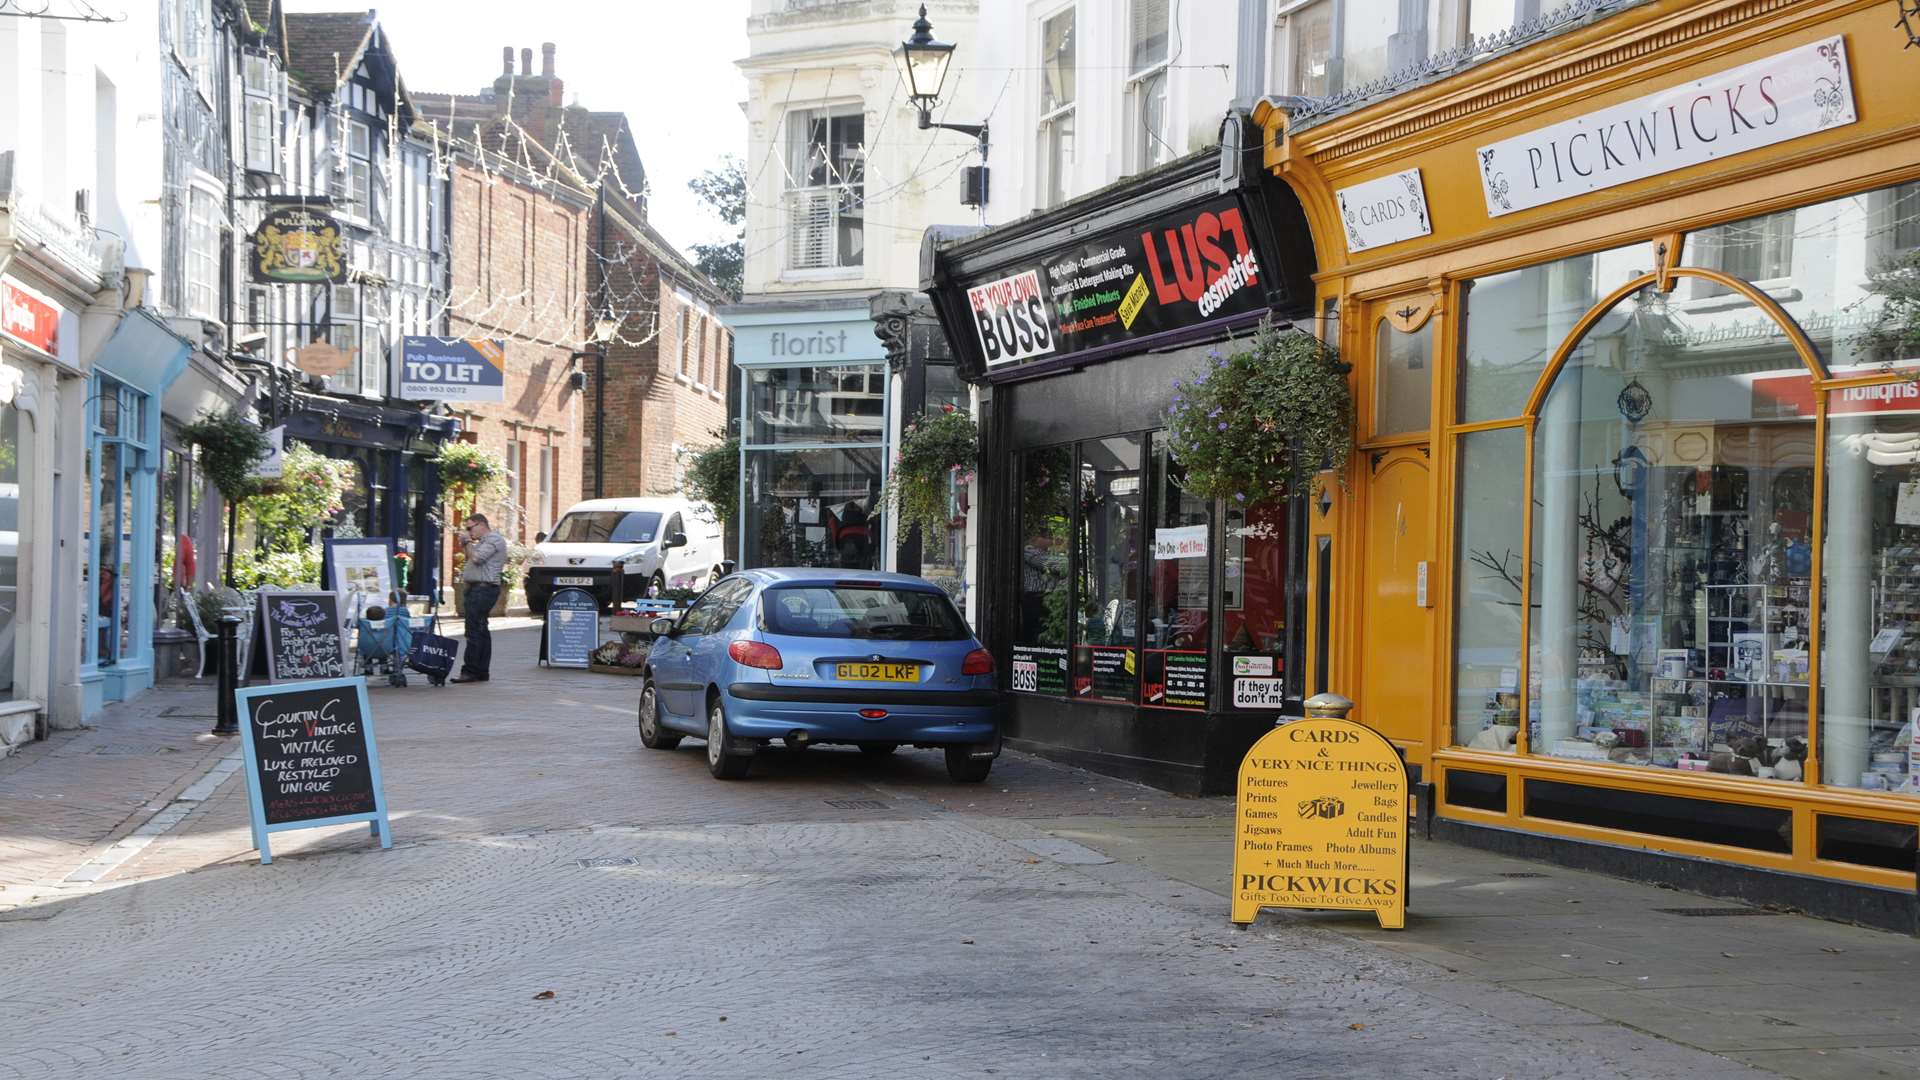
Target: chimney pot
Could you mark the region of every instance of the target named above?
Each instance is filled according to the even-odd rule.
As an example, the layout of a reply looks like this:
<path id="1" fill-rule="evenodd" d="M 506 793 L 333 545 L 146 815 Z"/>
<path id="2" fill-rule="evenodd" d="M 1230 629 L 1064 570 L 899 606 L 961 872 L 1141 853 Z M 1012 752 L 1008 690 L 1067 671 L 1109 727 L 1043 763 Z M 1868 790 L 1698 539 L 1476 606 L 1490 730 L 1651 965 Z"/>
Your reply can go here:
<path id="1" fill-rule="evenodd" d="M 521 53 L 521 67 L 520 74 L 524 77 L 531 77 L 532 50 L 529 48 L 522 48 Z"/>
<path id="2" fill-rule="evenodd" d="M 550 78 L 554 77 L 555 71 L 555 65 L 556 43 L 548 42 L 542 44 L 542 56 L 543 62 L 542 73 L 543 77 Z"/>
<path id="3" fill-rule="evenodd" d="M 502 76 L 511 76 L 513 73 L 513 46 L 503 46 L 503 65 Z"/>

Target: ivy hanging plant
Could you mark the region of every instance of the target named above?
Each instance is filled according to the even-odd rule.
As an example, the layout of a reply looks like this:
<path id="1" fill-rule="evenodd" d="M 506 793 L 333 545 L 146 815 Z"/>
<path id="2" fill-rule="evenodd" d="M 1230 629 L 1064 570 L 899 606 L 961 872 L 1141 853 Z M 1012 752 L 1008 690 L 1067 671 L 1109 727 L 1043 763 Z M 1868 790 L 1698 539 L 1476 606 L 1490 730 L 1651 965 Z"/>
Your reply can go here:
<path id="1" fill-rule="evenodd" d="M 886 489 L 885 500 L 898 523 L 895 539 L 904 546 L 914 525 L 918 525 L 924 537 L 942 537 L 953 524 L 950 497 L 952 483 L 969 484 L 974 480 L 978 454 L 978 431 L 971 414 L 947 404 L 938 411 L 927 413 L 906 425 Z"/>
<path id="2" fill-rule="evenodd" d="M 1209 369 L 1195 378 L 1174 381 L 1175 398 L 1168 410 L 1171 445 L 1187 471 L 1186 487 L 1202 497 L 1223 499 L 1233 506 L 1250 507 L 1311 493 L 1317 474 L 1324 469 L 1341 470 L 1351 451 L 1353 405 L 1346 375 L 1350 369 L 1333 348 L 1311 336 L 1269 319 L 1261 324 L 1246 348 L 1231 353 L 1211 352 Z"/>
<path id="3" fill-rule="evenodd" d="M 183 443 L 196 450 L 198 466 L 229 503 L 236 503 L 257 490 L 257 482 L 251 472 L 270 450 L 267 438 L 258 426 L 235 413 L 220 413 L 209 411 L 180 430 Z"/>
<path id="4" fill-rule="evenodd" d="M 505 468 L 499 457 L 473 443 L 454 440 L 443 443 L 434 459 L 446 501 L 456 507 L 456 513 L 462 506 L 468 514 L 477 507 L 479 500 L 504 486 Z"/>

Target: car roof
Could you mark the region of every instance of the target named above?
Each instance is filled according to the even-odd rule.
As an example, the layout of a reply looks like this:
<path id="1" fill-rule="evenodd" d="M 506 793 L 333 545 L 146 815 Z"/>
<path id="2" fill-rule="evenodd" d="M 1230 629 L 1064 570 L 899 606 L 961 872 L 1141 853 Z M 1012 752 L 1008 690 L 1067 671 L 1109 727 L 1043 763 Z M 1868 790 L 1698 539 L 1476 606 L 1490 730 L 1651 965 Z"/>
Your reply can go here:
<path id="1" fill-rule="evenodd" d="M 623 511 L 682 512 L 696 505 L 689 500 L 675 497 L 619 497 L 587 500 L 575 503 L 567 509 L 567 513 L 590 511 Z"/>
<path id="2" fill-rule="evenodd" d="M 896 573 L 840 568 L 798 567 L 764 567 L 740 572 L 745 576 L 756 580 L 769 587 L 786 584 L 852 581 L 943 592 L 938 586 L 918 576 Z"/>

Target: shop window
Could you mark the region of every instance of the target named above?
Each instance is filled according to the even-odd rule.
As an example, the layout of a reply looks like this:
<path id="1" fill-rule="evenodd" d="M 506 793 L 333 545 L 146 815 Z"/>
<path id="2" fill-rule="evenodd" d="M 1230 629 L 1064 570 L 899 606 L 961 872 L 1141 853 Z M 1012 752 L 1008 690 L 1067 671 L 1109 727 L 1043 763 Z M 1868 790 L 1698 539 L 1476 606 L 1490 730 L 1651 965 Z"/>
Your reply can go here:
<path id="1" fill-rule="evenodd" d="M 1076 91 L 1076 56 L 1075 9 L 1070 7 L 1042 21 L 1040 28 L 1040 93 L 1036 159 L 1039 165 L 1037 189 L 1043 196 L 1042 208 L 1055 206 L 1065 201 L 1069 193 L 1069 176 L 1073 162 Z"/>
<path id="2" fill-rule="evenodd" d="M 1520 416 L 1542 371 L 1575 322 L 1607 294 L 1655 267 L 1653 246 L 1642 243 L 1487 276 L 1463 284 L 1459 357 L 1458 420 L 1467 423 Z"/>
<path id="3" fill-rule="evenodd" d="M 1865 365 L 1916 357 L 1911 341 L 1902 344 L 1885 319 L 1887 294 L 1899 279 L 1920 265 L 1912 249 L 1920 234 L 1920 184 L 1906 184 L 1852 195 L 1801 208 L 1737 221 L 1688 235 L 1683 262 L 1763 284 L 1807 336 L 1835 375 L 1847 374 Z M 1711 324 L 1722 350 L 1737 344 L 1752 349 L 1784 347 L 1787 333 L 1748 300 L 1716 283 L 1696 280 L 1677 289 L 1683 311 L 1726 311 Z M 1686 332 L 1698 335 L 1702 328 L 1690 325 Z"/>
<path id="4" fill-rule="evenodd" d="M 1454 742 L 1468 748 L 1508 752 L 1515 748 L 1520 721 L 1520 684 L 1524 552 L 1525 430 L 1519 427 L 1470 433 L 1458 439 L 1454 623 L 1455 669 Z"/>
<path id="5" fill-rule="evenodd" d="M 1530 748 L 1538 755 L 1797 781 L 1807 736 L 1814 436 L 1812 418 L 1789 406 L 1804 398 L 1810 375 L 1795 351 L 1758 347 L 1726 311 L 1682 313 L 1650 286 L 1629 295 L 1601 317 L 1556 377 L 1536 425 L 1533 448 L 1533 585 L 1530 598 Z"/>
<path id="6" fill-rule="evenodd" d="M 820 566 L 873 570 L 879 568 L 883 522 L 877 512 L 883 481 L 883 451 L 878 447 L 795 450 L 748 449 L 745 454 L 747 490 L 743 537 L 747 561 L 753 566 Z"/>
<path id="7" fill-rule="evenodd" d="M 1130 117 L 1129 132 L 1130 171 L 1143 171 L 1170 160 L 1173 154 L 1167 122 L 1167 106 L 1170 16 L 1169 0 L 1131 0 L 1128 41 L 1129 63 L 1126 87 L 1127 105 Z"/>
<path id="8" fill-rule="evenodd" d="M 1823 782 L 1832 786 L 1920 794 L 1920 748 L 1912 737 L 1920 721 L 1920 385 L 1905 381 L 1829 392 L 1825 492 L 1824 608 L 1819 758 Z"/>
<path id="9" fill-rule="evenodd" d="M 1433 323 L 1431 319 L 1411 333 L 1403 333 L 1384 317 L 1376 325 L 1372 434 L 1376 438 L 1423 432 L 1428 429 L 1431 399 Z"/>
<path id="10" fill-rule="evenodd" d="M 864 168 L 866 151 L 863 112 L 857 106 L 828 110 L 805 110 L 790 114 L 787 122 L 789 167 L 785 197 L 788 217 L 788 269 L 803 270 L 862 266 L 864 250 Z"/>
<path id="11" fill-rule="evenodd" d="M 1297 680 L 1287 667 L 1288 626 L 1292 611 L 1288 581 L 1290 562 L 1290 516 L 1295 503 L 1268 503 L 1249 510 L 1228 504 L 1223 517 L 1221 572 L 1223 675 L 1232 677 L 1229 703 L 1237 707 L 1279 708 L 1284 697 L 1297 695 Z"/>
<path id="12" fill-rule="evenodd" d="M 1063 446 L 1030 451 L 1019 458 L 1020 519 L 1018 529 L 1021 542 L 1019 608 L 1011 652 L 1010 687 L 1016 691 L 1065 697 L 1067 685 L 1068 612 L 1070 607 L 1068 542 L 1073 520 L 1073 447 Z"/>
<path id="13" fill-rule="evenodd" d="M 1071 658 L 1072 693 L 1075 699 L 1132 703 L 1137 699 L 1138 675 L 1139 600 L 1138 585 L 1141 557 L 1143 496 L 1141 470 L 1142 446 L 1136 437 L 1120 436 L 1081 443 L 1076 494 L 1074 561 L 1076 569 L 1074 648 Z"/>
<path id="14" fill-rule="evenodd" d="M 887 372 L 883 364 L 780 368 L 755 368 L 747 372 L 748 443 L 757 444 L 820 442 L 879 443 L 885 435 Z"/>
<path id="15" fill-rule="evenodd" d="M 1213 586 L 1211 502 L 1185 490 L 1185 469 L 1171 453 L 1166 432 L 1154 432 L 1152 439 L 1154 502 L 1149 573 L 1150 614 L 1147 622 L 1142 701 L 1149 706 L 1196 710 L 1208 708 L 1210 629 Z"/>

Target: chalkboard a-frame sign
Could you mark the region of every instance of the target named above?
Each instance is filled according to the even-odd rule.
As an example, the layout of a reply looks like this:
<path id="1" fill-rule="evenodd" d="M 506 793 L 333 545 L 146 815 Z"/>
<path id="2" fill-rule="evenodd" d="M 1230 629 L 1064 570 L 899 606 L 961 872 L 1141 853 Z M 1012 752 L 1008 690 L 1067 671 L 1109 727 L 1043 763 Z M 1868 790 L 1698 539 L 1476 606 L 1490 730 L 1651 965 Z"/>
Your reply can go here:
<path id="1" fill-rule="evenodd" d="M 343 677 L 349 674 L 340 593 L 329 591 L 278 590 L 265 588 L 260 590 L 256 633 L 269 678 L 272 682 Z"/>
<path id="2" fill-rule="evenodd" d="M 392 844 L 370 707 L 364 679 L 342 678 L 246 688 L 236 691 L 250 803 L 253 839 L 263 865 L 272 863 L 269 838 L 272 832 L 366 821 L 384 849 Z"/>

